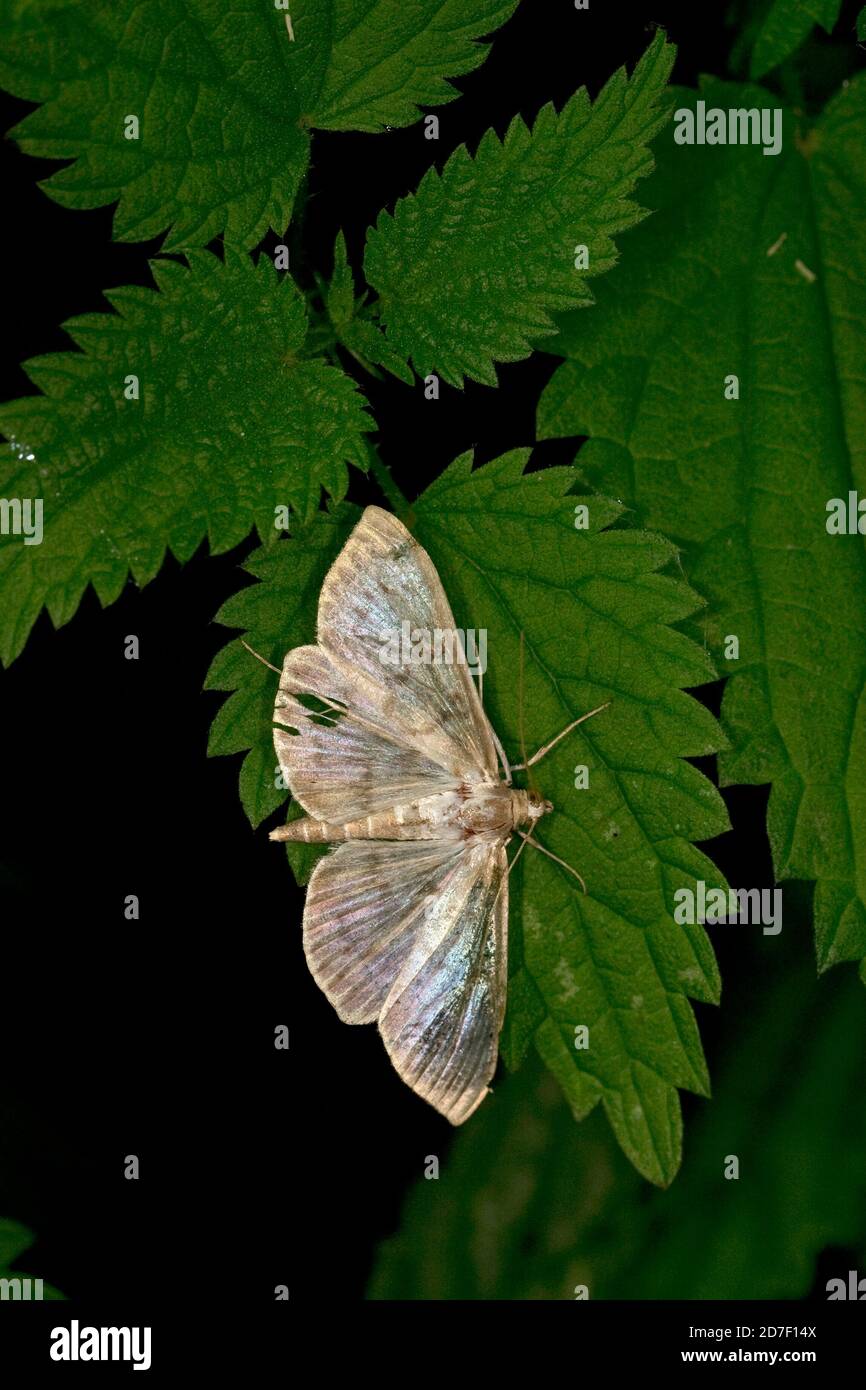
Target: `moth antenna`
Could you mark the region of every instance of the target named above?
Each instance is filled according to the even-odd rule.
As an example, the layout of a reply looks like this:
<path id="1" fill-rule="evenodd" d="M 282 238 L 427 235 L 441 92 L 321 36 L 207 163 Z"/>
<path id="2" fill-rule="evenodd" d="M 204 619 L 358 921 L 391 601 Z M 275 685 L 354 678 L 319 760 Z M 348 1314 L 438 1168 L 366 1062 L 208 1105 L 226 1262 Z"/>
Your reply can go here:
<path id="1" fill-rule="evenodd" d="M 518 829 L 517 833 L 521 835 L 526 843 L 532 844 L 538 850 L 572 874 L 579 882 L 584 893 L 587 893 L 586 883 L 580 874 L 564 860 L 557 856 L 547 849 L 531 836 Z"/>
<path id="2" fill-rule="evenodd" d="M 533 755 L 528 761 L 521 764 L 511 765 L 511 771 L 529 769 L 544 757 L 564 738 L 577 726 L 606 709 L 612 704 L 612 699 L 574 720 L 563 730 Z"/>
<path id="3" fill-rule="evenodd" d="M 274 666 L 252 648 L 244 639 L 240 639 L 241 643 L 250 654 L 267 667 L 278 675 L 282 674 L 280 670 Z"/>

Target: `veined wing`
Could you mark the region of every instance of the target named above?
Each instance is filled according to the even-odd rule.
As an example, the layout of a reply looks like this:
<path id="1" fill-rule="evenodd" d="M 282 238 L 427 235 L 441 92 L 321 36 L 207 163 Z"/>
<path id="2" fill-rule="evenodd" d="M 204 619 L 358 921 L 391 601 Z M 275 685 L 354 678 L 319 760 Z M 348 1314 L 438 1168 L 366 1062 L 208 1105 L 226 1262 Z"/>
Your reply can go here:
<path id="1" fill-rule="evenodd" d="M 472 780 L 497 780 L 496 753 L 489 726 L 465 661 L 418 662 L 393 665 L 382 660 L 383 643 L 396 641 L 406 622 L 411 630 L 453 635 L 456 631 L 451 610 L 436 569 L 426 552 L 396 517 L 377 507 L 368 507 L 325 578 L 320 597 L 317 624 L 317 641 L 332 661 L 358 688 L 352 708 L 385 727 L 409 747 L 417 748 L 443 769 Z"/>
<path id="2" fill-rule="evenodd" d="M 379 1026 L 387 1051 L 402 1079 L 456 1125 L 463 1122 L 480 1105 L 495 1070 L 506 999 L 507 959 L 507 855 L 502 841 L 485 841 L 463 850 L 457 869 L 430 906 L 380 1013 Z"/>
<path id="3" fill-rule="evenodd" d="M 355 840 L 339 846 L 317 864 L 308 884 L 304 915 L 304 948 L 311 974 L 345 1023 L 359 1024 L 375 1021 L 422 925 L 425 914 L 443 884 L 456 868 L 463 842 L 425 841 L 395 842 Z"/>
<path id="4" fill-rule="evenodd" d="M 304 945 L 311 972 L 344 1021 L 359 1023 L 378 1019 L 385 1045 L 400 1076 L 419 1094 L 456 1125 L 466 1119 L 483 1099 L 496 1065 L 506 994 L 507 948 L 507 857 L 501 841 L 388 843 L 356 841 L 342 845 L 318 864 L 309 883 L 304 918 Z"/>
<path id="5" fill-rule="evenodd" d="M 274 728 L 274 742 L 279 763 L 294 797 L 309 814 L 323 821 L 342 824 L 382 812 L 439 791 L 455 790 L 461 778 L 457 772 L 449 772 L 405 738 L 400 730 L 391 730 L 359 694 L 359 683 L 337 666 L 320 646 L 305 646 L 290 651 L 285 660 L 273 718 L 286 728 Z M 347 707 L 349 711 L 326 724 L 298 699 L 297 694 L 311 694 Z M 358 713 L 357 705 L 362 704 L 367 716 Z"/>
<path id="6" fill-rule="evenodd" d="M 373 506 L 366 511 L 324 581 L 318 615 L 319 645 L 293 649 L 285 657 L 275 711 L 275 745 L 280 765 L 295 798 L 315 818 L 343 824 L 464 783 L 498 780 L 494 740 L 465 662 L 390 665 L 382 661 L 383 644 L 401 633 L 403 622 L 411 629 L 454 633 L 454 619 L 433 563 L 396 517 Z M 334 723 L 322 723 L 297 697 L 311 694 L 346 708 Z"/>

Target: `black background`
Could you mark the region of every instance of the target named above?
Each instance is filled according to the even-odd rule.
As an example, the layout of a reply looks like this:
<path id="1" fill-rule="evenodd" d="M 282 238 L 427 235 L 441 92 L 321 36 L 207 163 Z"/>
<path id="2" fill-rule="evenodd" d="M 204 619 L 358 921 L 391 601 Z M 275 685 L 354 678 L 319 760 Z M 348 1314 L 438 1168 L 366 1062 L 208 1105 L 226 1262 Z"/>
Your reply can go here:
<path id="1" fill-rule="evenodd" d="M 222 697 L 201 692 L 208 663 L 229 635 L 211 621 L 220 604 L 244 582 L 237 569 L 253 543 L 212 559 L 205 546 L 182 568 L 171 558 L 143 592 L 130 583 L 119 602 L 104 611 L 89 590 L 75 618 L 57 634 L 43 613 L 22 656 L 1 677 L 6 821 L 2 844 L 5 968 L 0 998 L 0 1214 L 29 1224 L 39 1241 L 21 1263 L 72 1296 L 189 1301 L 225 1293 L 271 1299 L 274 1284 L 288 1283 L 293 1298 L 342 1302 L 361 1298 L 376 1243 L 396 1226 L 405 1189 L 421 1174 L 426 1153 L 446 1154 L 451 1128 L 395 1077 L 374 1029 L 342 1026 L 306 971 L 300 940 L 301 893 L 294 887 L 282 851 L 249 827 L 237 796 L 238 758 L 207 759 L 207 731 Z M 380 135 L 316 134 L 304 235 L 307 264 L 292 256 L 299 278 L 328 269 L 335 232 L 345 227 L 351 262 L 360 265 L 365 230 L 381 207 L 414 188 L 427 165 L 520 112 L 530 118 L 549 99 L 559 106 L 582 83 L 594 94 L 618 65 L 635 63 L 659 22 L 680 47 L 674 79 L 692 85 L 700 72 L 723 72 L 729 41 L 722 5 L 595 3 L 580 13 L 569 4 L 527 0 L 496 38 L 485 66 L 458 82 L 463 98 L 440 109 L 440 143 L 425 141 L 422 124 Z M 104 309 L 101 290 L 125 283 L 151 284 L 145 258 L 159 247 L 112 243 L 110 208 L 86 213 L 60 209 L 35 186 L 55 165 L 25 157 L 7 140 L 2 147 L 5 216 L 4 292 L 18 302 L 4 335 L 6 397 L 32 390 L 17 364 L 28 356 L 70 347 L 59 326 L 69 315 Z M 556 362 L 542 355 L 501 370 L 499 391 L 471 384 L 426 403 L 421 388 L 359 376 L 379 424 L 378 447 L 405 493 L 413 496 L 459 452 L 474 445 L 481 461 L 533 440 L 535 403 Z M 734 829 L 708 848 L 733 882 L 769 886 L 772 880 L 764 824 L 766 788 L 726 791 Z M 735 1029 L 756 983 L 755 962 L 716 935 L 726 993 L 726 1012 L 698 1009 L 711 1067 L 723 1028 Z M 536 449 L 535 466 L 571 460 L 575 446 L 560 442 Z M 374 483 L 354 475 L 354 500 L 381 500 Z M 283 1022 L 291 1027 L 291 1051 L 274 1052 L 273 1028 Z M 130 892 L 140 895 L 140 921 L 125 921 L 122 902 Z M 124 660 L 125 635 L 140 637 L 141 660 Z M 123 1179 L 127 1154 L 140 1156 L 140 1181 Z M 9 99 L 4 130 L 30 108 Z M 717 710 L 719 690 L 699 692 Z"/>

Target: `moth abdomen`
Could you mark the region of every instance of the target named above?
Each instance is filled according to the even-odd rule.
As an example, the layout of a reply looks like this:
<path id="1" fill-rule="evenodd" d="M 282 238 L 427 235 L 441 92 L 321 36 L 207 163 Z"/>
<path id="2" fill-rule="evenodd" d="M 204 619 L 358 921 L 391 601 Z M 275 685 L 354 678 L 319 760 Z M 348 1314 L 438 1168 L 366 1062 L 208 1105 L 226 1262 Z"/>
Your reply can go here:
<path id="1" fill-rule="evenodd" d="M 271 832 L 269 838 L 275 841 L 298 841 L 306 843 L 341 843 L 351 840 L 418 840 L 459 838 L 459 829 L 452 815 L 454 800 L 451 792 L 443 794 L 439 793 L 341 824 L 331 823 L 308 816 L 297 819 Z"/>
<path id="2" fill-rule="evenodd" d="M 269 839 L 276 842 L 331 843 L 343 842 L 351 838 L 347 827 L 327 823 L 305 815 L 270 832 Z"/>

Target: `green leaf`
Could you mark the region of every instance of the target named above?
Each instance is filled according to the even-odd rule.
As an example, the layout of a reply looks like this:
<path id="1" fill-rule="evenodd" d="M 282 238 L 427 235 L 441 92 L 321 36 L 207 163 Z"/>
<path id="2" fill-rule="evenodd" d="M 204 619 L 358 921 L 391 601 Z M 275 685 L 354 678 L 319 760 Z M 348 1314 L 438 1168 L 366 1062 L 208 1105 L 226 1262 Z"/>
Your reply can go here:
<path id="1" fill-rule="evenodd" d="M 0 1218 L 0 1280 L 27 1280 L 30 1284 L 30 1300 L 35 1298 L 35 1277 L 17 1270 L 13 1266 L 18 1257 L 32 1246 L 35 1238 L 32 1232 L 19 1222 L 5 1218 Z M 64 1300 L 65 1295 L 52 1286 L 42 1281 L 41 1296 L 44 1301 Z M 3 1299 L 15 1298 L 16 1294 L 10 1291 L 2 1295 Z"/>
<path id="2" fill-rule="evenodd" d="M 762 4 L 751 27 L 752 31 L 750 35 L 752 46 L 749 75 L 756 80 L 778 65 L 798 49 L 817 24 L 829 35 L 838 20 L 842 0 L 770 0 L 770 4 Z"/>
<path id="3" fill-rule="evenodd" d="M 373 371 L 376 366 L 383 366 L 405 383 L 412 384 L 415 378 L 410 367 L 390 346 L 385 336 L 370 316 L 370 310 L 365 307 L 364 297 L 355 298 L 354 274 L 348 263 L 345 239 L 341 231 L 335 243 L 333 275 L 324 292 L 325 305 L 337 341 L 368 370 Z"/>
<path id="4" fill-rule="evenodd" d="M 464 75 L 482 64 L 490 48 L 476 40 L 502 26 L 517 7 L 518 0 L 426 0 L 421 4 L 395 0 L 294 0 L 291 6 L 295 31 L 300 42 L 307 15 L 311 24 L 327 25 L 331 41 L 323 55 L 321 45 L 316 46 L 315 82 L 305 83 L 305 108 L 312 112 L 310 123 L 319 129 L 377 131 L 389 126 L 402 127 L 415 123 L 421 113 L 419 107 L 445 104 L 460 94 L 443 78 Z M 295 71 L 301 66 L 298 53 Z"/>
<path id="5" fill-rule="evenodd" d="M 461 145 L 440 172 L 430 169 L 414 194 L 399 201 L 393 214 L 383 212 L 366 240 L 365 275 L 380 297 L 380 314 L 393 350 L 412 361 L 421 377 L 433 373 L 460 387 L 465 376 L 496 385 L 495 361 L 516 361 L 529 355 L 534 339 L 554 330 L 551 312 L 593 302 L 586 278 L 607 271 L 617 259 L 613 238 L 644 215 L 628 195 L 653 166 L 648 144 L 665 121 L 664 91 L 675 51 L 660 31 L 631 76 L 618 70 L 593 104 L 582 87 L 558 115 L 551 104 L 541 110 L 531 132 L 519 115 L 512 122 L 502 142 L 492 130 L 484 136 L 474 157 Z M 577 246 L 588 248 L 588 269 L 575 269 Z"/>
<path id="6" fill-rule="evenodd" d="M 215 617 L 217 622 L 243 631 L 248 645 L 270 665 L 280 668 L 287 650 L 315 640 L 318 597 L 325 575 L 360 515 L 357 508 L 345 502 L 324 513 L 316 513 L 305 526 L 297 528 L 292 537 L 256 551 L 242 567 L 259 581 L 230 598 Z M 254 828 L 288 799 L 288 790 L 281 784 L 272 735 L 277 676 L 235 640 L 217 654 L 206 677 L 205 689 L 233 692 L 213 721 L 208 748 L 209 755 L 246 754 L 240 772 L 241 803 Z M 290 847 L 304 852 L 308 846 Z"/>
<path id="7" fill-rule="evenodd" d="M 0 494 L 7 499 L 42 499 L 44 537 L 40 545 L 11 532 L 0 540 L 0 659 L 8 662 L 20 651 L 43 603 L 56 626 L 70 620 L 89 581 L 104 606 L 118 597 L 130 572 L 139 586 L 154 577 L 168 547 L 180 561 L 188 559 L 207 535 L 213 552 L 231 549 L 256 526 L 263 538 L 274 536 L 276 507 L 290 506 L 306 517 L 318 506 L 322 487 L 335 499 L 344 496 L 348 483 L 347 461 L 366 469 L 365 429 L 371 426 L 355 384 L 336 367 L 298 357 L 307 330 L 304 303 L 291 279 L 281 279 L 266 257 L 256 267 L 244 256 L 227 253 L 225 264 L 207 252 L 190 253 L 190 269 L 168 260 L 151 263 L 160 291 L 124 287 L 106 295 L 117 313 L 84 315 L 64 325 L 81 351 L 50 354 L 24 364 L 42 393 L 0 406 L 0 428 L 10 440 L 0 478 Z M 138 380 L 139 399 L 127 399 L 131 376 Z"/>
<path id="8" fill-rule="evenodd" d="M 44 103 L 10 132 L 27 154 L 74 161 L 42 182 L 43 189 L 64 207 L 87 208 L 118 202 L 113 235 L 123 241 L 146 240 L 169 230 L 163 250 L 205 243 L 221 233 L 240 246 L 252 246 L 272 227 L 281 232 L 290 220 L 294 199 L 309 159 L 309 134 L 301 126 L 300 98 L 291 75 L 290 47 L 283 13 L 257 0 L 87 0 L 1 0 L 0 9 L 5 38 L 0 82 L 17 96 Z M 138 117 L 138 138 L 127 138 L 129 116 Z"/>
<path id="9" fill-rule="evenodd" d="M 866 1178 L 858 1157 L 866 1144 L 866 1113 L 862 1104 L 862 1058 L 866 1042 L 866 1016 L 855 980 L 841 976 L 816 985 L 806 966 L 778 972 L 773 942 L 774 971 L 738 1024 L 718 1072 L 713 1100 L 691 1121 L 682 1172 L 670 1191 L 647 1193 L 594 1120 L 576 1129 L 547 1077 L 535 1066 L 500 1082 L 473 1122 L 458 1133 L 436 1182 L 419 1181 L 409 1195 L 397 1233 L 381 1246 L 367 1296 L 374 1299 L 573 1299 L 580 1284 L 595 1299 L 799 1299 L 809 1294 L 819 1254 L 828 1247 L 857 1248 L 866 1238 Z M 739 1158 L 739 1180 L 724 1177 L 729 1155 Z"/>
<path id="10" fill-rule="evenodd" d="M 771 784 L 768 829 L 777 879 L 816 879 L 814 911 L 820 967 L 866 956 L 866 574 L 862 535 L 828 535 L 828 502 L 866 493 L 866 406 L 862 366 L 866 352 L 866 191 L 862 155 L 866 134 L 866 78 L 860 76 L 836 97 L 811 131 L 799 131 L 786 111 L 783 153 L 767 159 L 759 146 L 691 147 L 664 142 L 648 195 L 657 212 L 630 240 L 622 265 L 601 287 L 593 315 L 566 319 L 554 348 L 573 359 L 559 368 L 540 400 L 539 437 L 590 435 L 578 458 L 584 478 L 622 498 L 639 525 L 662 528 L 682 547 L 688 577 L 710 601 L 705 637 L 728 677 L 721 718 L 733 746 L 718 761 L 722 783 Z M 700 91 L 708 106 L 742 108 L 777 104 L 760 89 L 708 82 Z M 739 659 L 725 659 L 727 636 L 739 637 Z M 725 381 L 739 377 L 739 399 L 725 399 Z"/>
<path id="11" fill-rule="evenodd" d="M 862 42 L 866 42 L 866 5 L 859 13 L 856 23 L 856 32 L 858 41 Z"/>
<path id="12" fill-rule="evenodd" d="M 417 103 L 438 104 L 458 96 L 443 77 L 465 73 L 482 62 L 487 50 L 474 39 L 503 23 L 517 0 L 474 0 L 467 15 L 465 0 L 411 6 L 393 0 L 291 0 L 291 39 L 285 10 L 263 0 L 79 0 L 0 0 L 5 52 L 0 58 L 0 82 L 17 96 L 43 104 L 10 132 L 28 154 L 74 161 L 43 182 L 44 189 L 64 207 L 100 207 L 118 200 L 113 233 L 120 240 L 147 240 L 170 228 L 163 251 L 204 244 L 222 232 L 234 244 L 251 248 L 271 227 L 280 233 L 289 223 L 295 197 L 309 162 L 310 128 L 376 130 L 387 124 L 401 126 L 418 119 Z M 138 132 L 132 139 L 128 116 L 138 118 Z"/>
<path id="13" fill-rule="evenodd" d="M 31 1231 L 20 1223 L 6 1218 L 0 1218 L 0 1270 L 10 1267 L 20 1254 L 27 1250 L 34 1243 L 34 1237 Z"/>
<path id="14" fill-rule="evenodd" d="M 676 561 L 676 549 L 658 535 L 609 528 L 621 510 L 605 499 L 568 497 L 576 475 L 563 467 L 525 475 L 528 451 L 519 450 L 473 472 L 469 455 L 457 460 L 414 505 L 415 533 L 435 562 L 461 626 L 486 629 L 489 656 L 484 691 L 486 708 L 512 762 L 520 761 L 518 694 L 521 631 L 526 648 L 525 705 L 528 742 L 539 747 L 577 716 L 611 698 L 612 706 L 579 729 L 541 763 L 536 778 L 558 812 L 536 832 L 544 846 L 580 871 L 589 889 L 586 897 L 569 874 L 529 848 L 512 876 L 510 978 L 519 980 L 511 994 L 504 1051 L 513 1064 L 529 1038 L 559 1080 L 578 1119 L 601 1101 L 620 1143 L 639 1171 L 656 1183 L 669 1183 L 679 1164 L 681 1131 L 677 1086 L 706 1093 L 709 1082 L 688 997 L 716 1000 L 719 977 L 704 929 L 673 924 L 674 891 L 700 878 L 718 885 L 721 876 L 689 841 L 711 838 L 727 829 L 727 815 L 716 789 L 684 758 L 705 755 L 719 748 L 719 729 L 707 711 L 680 689 L 713 679 L 714 671 L 703 651 L 669 625 L 688 617 L 700 603 L 679 577 L 660 572 Z M 590 1049 L 576 1050 L 575 1027 L 584 1024 L 590 1029 Z M 579 765 L 589 768 L 589 789 L 576 790 L 574 776 Z M 576 529 L 576 508 L 589 506 L 589 531 Z"/>
<path id="15" fill-rule="evenodd" d="M 437 566 L 461 627 L 487 630 L 486 708 L 513 761 L 518 761 L 518 683 L 520 632 L 525 633 L 527 740 L 539 746 L 577 716 L 612 698 L 613 705 L 567 738 L 538 768 L 538 780 L 558 811 L 537 832 L 542 843 L 581 872 L 590 890 L 585 897 L 572 876 L 530 847 L 512 874 L 509 1010 L 503 1049 L 512 1065 L 533 1044 L 558 1077 L 578 1118 L 602 1101 L 621 1144 L 640 1171 L 656 1183 L 670 1182 L 679 1161 L 681 1128 L 676 1086 L 705 1093 L 709 1082 L 688 997 L 716 1000 L 719 976 L 704 929 L 674 924 L 674 892 L 700 879 L 717 886 L 719 873 L 689 842 L 718 835 L 729 823 L 717 790 L 684 758 L 709 754 L 719 748 L 719 729 L 711 715 L 680 688 L 711 680 L 714 670 L 703 650 L 671 626 L 692 614 L 699 601 L 679 576 L 662 572 L 676 561 L 676 549 L 661 537 L 612 527 L 622 509 L 604 498 L 568 496 L 576 474 L 565 467 L 525 475 L 525 449 L 473 471 L 469 455 L 457 460 L 412 506 L 414 530 Z M 250 628 L 252 644 L 279 667 L 286 649 L 313 634 L 318 583 L 345 534 L 346 509 L 253 558 L 249 567 L 265 581 L 230 601 L 219 619 Z M 263 680 L 248 661 L 247 674 L 230 664 L 212 684 L 245 684 L 218 732 L 219 751 L 248 746 L 268 774 L 273 765 L 271 724 L 275 679 L 271 674 L 258 707 Z M 590 1027 L 590 1049 L 575 1050 L 575 1027 Z M 578 764 L 588 767 L 591 791 L 574 787 Z M 589 529 L 576 529 L 576 506 L 589 508 Z"/>

